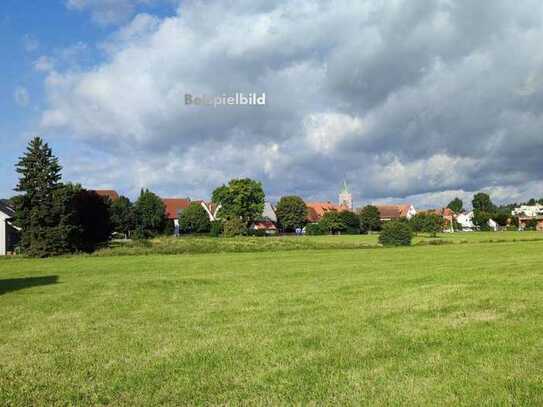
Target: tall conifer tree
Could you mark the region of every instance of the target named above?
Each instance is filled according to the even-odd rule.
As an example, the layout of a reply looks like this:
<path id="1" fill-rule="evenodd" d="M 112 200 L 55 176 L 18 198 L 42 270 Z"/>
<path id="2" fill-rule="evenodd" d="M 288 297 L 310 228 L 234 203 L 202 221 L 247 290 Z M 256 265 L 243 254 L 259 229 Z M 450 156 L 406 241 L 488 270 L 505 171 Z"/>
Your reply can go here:
<path id="1" fill-rule="evenodd" d="M 37 137 L 30 141 L 26 152 L 19 160 L 15 168 L 20 176 L 16 190 L 22 194 L 18 201 L 17 210 L 17 224 L 22 228 L 21 239 L 21 246 L 27 255 L 35 257 L 44 257 L 62 253 L 68 251 L 70 247 L 68 240 L 70 222 L 66 222 L 65 206 L 59 203 L 59 194 L 62 187 L 61 181 L 61 167 L 58 160 L 53 154 L 51 148 L 41 138 Z"/>

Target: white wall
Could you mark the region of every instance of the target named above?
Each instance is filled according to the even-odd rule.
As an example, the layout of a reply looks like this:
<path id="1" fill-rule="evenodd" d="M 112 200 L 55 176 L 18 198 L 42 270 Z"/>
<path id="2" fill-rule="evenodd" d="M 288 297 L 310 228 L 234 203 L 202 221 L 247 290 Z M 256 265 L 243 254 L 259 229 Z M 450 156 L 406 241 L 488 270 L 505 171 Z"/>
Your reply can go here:
<path id="1" fill-rule="evenodd" d="M 5 256 L 6 254 L 6 246 L 7 242 L 6 229 L 6 221 L 0 214 L 0 256 Z"/>

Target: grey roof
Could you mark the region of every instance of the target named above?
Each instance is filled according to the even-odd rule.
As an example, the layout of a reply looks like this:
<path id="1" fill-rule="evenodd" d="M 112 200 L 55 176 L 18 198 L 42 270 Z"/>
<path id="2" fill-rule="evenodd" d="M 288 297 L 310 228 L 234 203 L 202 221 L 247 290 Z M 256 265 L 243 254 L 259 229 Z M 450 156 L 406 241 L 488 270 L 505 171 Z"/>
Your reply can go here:
<path id="1" fill-rule="evenodd" d="M 7 215 L 8 217 L 12 217 L 15 216 L 15 211 L 12 207 L 8 206 L 8 204 L 6 200 L 0 200 L 0 211 Z"/>

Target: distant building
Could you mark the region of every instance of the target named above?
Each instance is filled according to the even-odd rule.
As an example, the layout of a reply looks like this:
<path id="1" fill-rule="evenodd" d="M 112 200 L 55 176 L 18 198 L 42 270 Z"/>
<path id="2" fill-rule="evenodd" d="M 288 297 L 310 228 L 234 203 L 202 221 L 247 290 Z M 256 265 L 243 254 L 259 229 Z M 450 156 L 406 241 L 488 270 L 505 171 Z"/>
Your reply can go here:
<path id="1" fill-rule="evenodd" d="M 275 223 L 269 220 L 258 220 L 254 222 L 253 222 L 250 228 L 251 230 L 258 231 L 262 231 L 267 234 L 270 235 L 277 234 L 278 230 L 278 229 Z"/>
<path id="2" fill-rule="evenodd" d="M 325 213 L 332 211 L 339 212 L 346 209 L 346 208 L 330 202 L 307 202 L 306 205 L 308 212 L 307 221 L 310 223 L 314 223 L 319 221 L 323 217 Z"/>
<path id="3" fill-rule="evenodd" d="M 352 195 L 349 189 L 348 185 L 346 181 L 344 181 L 342 189 L 339 195 L 339 206 L 349 210 L 353 210 L 353 202 Z"/>
<path id="4" fill-rule="evenodd" d="M 165 206 L 165 210 L 167 219 L 173 222 L 176 236 L 179 234 L 179 217 L 182 211 L 190 206 L 191 202 L 189 198 L 161 198 Z"/>
<path id="5" fill-rule="evenodd" d="M 94 192 L 98 195 L 105 198 L 109 198 L 112 202 L 114 202 L 119 199 L 119 194 L 114 190 L 91 190 L 89 191 Z"/>
<path id="6" fill-rule="evenodd" d="M 264 209 L 262 215 L 262 219 L 272 221 L 270 222 L 277 223 L 277 220 L 278 221 L 274 206 L 269 202 L 267 200 L 264 205 Z"/>
<path id="7" fill-rule="evenodd" d="M 462 231 L 468 232 L 470 231 L 474 231 L 476 228 L 475 224 L 473 223 L 474 213 L 475 212 L 471 211 L 470 212 L 458 214 L 456 218 L 457 223 L 461 225 Z"/>
<path id="8" fill-rule="evenodd" d="M 15 210 L 2 201 L 0 204 L 0 256 L 5 256 L 5 255 L 15 251 L 15 247 L 18 241 L 19 236 L 17 228 L 12 225 L 11 221 L 15 215 Z"/>
<path id="9" fill-rule="evenodd" d="M 497 222 L 492 219 L 489 219 L 487 223 L 488 227 L 493 231 L 497 231 L 499 230 L 499 226 Z"/>
<path id="10" fill-rule="evenodd" d="M 402 204 L 398 205 L 373 205 L 379 210 L 380 218 L 383 222 L 394 220 L 398 220 L 402 218 L 410 219 L 416 215 L 417 211 L 412 204 Z"/>
<path id="11" fill-rule="evenodd" d="M 543 216 L 543 205 L 539 204 L 535 204 L 537 205 L 523 205 L 513 210 L 512 213 L 513 216 L 518 216 L 526 218 L 532 218 L 540 216 Z"/>
<path id="12" fill-rule="evenodd" d="M 536 231 L 543 231 L 543 205 L 539 204 L 534 205 L 523 205 L 517 208 L 512 211 L 512 215 L 518 217 L 519 230 L 524 230 L 532 224 L 535 224 Z"/>
<path id="13" fill-rule="evenodd" d="M 270 202 L 266 201 L 264 204 L 264 208 L 262 213 L 260 217 L 251 224 L 250 229 L 256 231 L 264 231 L 267 235 L 277 234 L 278 230 L 277 223 L 278 221 L 274 206 Z"/>

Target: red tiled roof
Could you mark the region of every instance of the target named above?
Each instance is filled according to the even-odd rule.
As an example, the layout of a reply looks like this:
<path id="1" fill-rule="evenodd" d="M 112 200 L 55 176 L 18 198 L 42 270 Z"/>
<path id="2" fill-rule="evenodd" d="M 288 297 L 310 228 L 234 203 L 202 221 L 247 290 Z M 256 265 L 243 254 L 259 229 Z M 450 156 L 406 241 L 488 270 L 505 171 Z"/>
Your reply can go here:
<path id="1" fill-rule="evenodd" d="M 403 204 L 401 205 L 374 205 L 378 208 L 380 215 L 380 219 L 400 219 L 398 218 L 406 217 L 409 210 L 411 206 L 410 204 Z"/>
<path id="2" fill-rule="evenodd" d="M 447 219 L 453 219 L 455 216 L 455 212 L 453 211 L 449 208 L 438 208 L 436 209 L 431 209 L 427 210 L 419 211 L 419 213 L 431 214 L 435 214 L 436 215 L 441 216 Z"/>
<path id="3" fill-rule="evenodd" d="M 318 222 L 326 212 L 335 211 L 339 212 L 348 208 L 328 202 L 309 202 L 305 204 L 308 209 L 308 213 L 307 220 L 310 222 Z"/>
<path id="4" fill-rule="evenodd" d="M 165 206 L 167 218 L 171 220 L 178 219 L 179 211 L 187 208 L 190 206 L 191 202 L 189 198 L 163 198 L 162 200 Z"/>
<path id="5" fill-rule="evenodd" d="M 110 201 L 115 201 L 119 199 L 119 195 L 116 191 L 112 190 L 93 190 L 96 194 L 102 197 L 106 197 L 110 199 L 112 200 Z"/>

